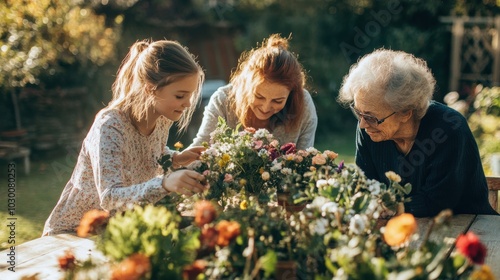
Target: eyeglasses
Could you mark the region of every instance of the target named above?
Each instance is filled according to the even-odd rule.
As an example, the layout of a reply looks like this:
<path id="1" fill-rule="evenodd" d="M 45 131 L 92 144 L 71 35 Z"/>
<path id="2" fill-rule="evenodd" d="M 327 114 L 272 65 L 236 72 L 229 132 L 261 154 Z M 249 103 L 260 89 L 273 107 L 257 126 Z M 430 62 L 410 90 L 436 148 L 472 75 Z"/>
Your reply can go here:
<path id="1" fill-rule="evenodd" d="M 389 115 L 388 116 L 381 119 L 376 118 L 376 117 L 361 113 L 355 108 L 353 102 L 352 104 L 351 102 L 350 107 L 353 113 L 359 121 L 362 117 L 365 121 L 365 122 L 372 126 L 377 126 L 381 124 L 388 118 L 396 113 L 397 112 L 394 112 Z"/>

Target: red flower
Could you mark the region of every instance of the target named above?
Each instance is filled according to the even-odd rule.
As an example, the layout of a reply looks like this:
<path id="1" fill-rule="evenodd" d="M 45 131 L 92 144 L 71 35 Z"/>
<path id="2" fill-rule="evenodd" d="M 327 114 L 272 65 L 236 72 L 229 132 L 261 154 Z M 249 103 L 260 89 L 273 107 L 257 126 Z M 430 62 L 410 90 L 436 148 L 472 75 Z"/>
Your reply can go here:
<path id="1" fill-rule="evenodd" d="M 94 209 L 85 213 L 81 220 L 79 225 L 77 229 L 77 235 L 81 237 L 86 237 L 90 235 L 99 233 L 107 224 L 109 216 L 109 213 L 101 210 Z"/>
<path id="2" fill-rule="evenodd" d="M 75 263 L 76 259 L 72 252 L 70 251 L 66 251 L 64 256 L 58 258 L 59 266 L 62 270 L 70 270 L 75 268 Z"/>
<path id="3" fill-rule="evenodd" d="M 197 202 L 194 207 L 195 213 L 195 224 L 200 227 L 202 227 L 206 224 L 210 223 L 215 219 L 216 215 L 216 210 L 214 206 L 211 202 L 204 200 Z"/>
<path id="4" fill-rule="evenodd" d="M 205 260 L 195 260 L 193 264 L 185 266 L 183 269 L 183 279 L 186 280 L 192 280 L 197 279 L 197 276 L 205 270 L 207 263 Z"/>
<path id="5" fill-rule="evenodd" d="M 477 236 L 473 232 L 468 232 L 466 235 L 462 234 L 457 238 L 456 245 L 457 250 L 461 253 L 467 257 L 474 263 L 479 264 L 483 264 L 485 260 L 487 252 L 487 248 L 482 244 Z"/>
<path id="6" fill-rule="evenodd" d="M 293 143 L 288 143 L 281 146 L 280 151 L 284 154 L 291 154 L 296 152 L 296 145 Z"/>

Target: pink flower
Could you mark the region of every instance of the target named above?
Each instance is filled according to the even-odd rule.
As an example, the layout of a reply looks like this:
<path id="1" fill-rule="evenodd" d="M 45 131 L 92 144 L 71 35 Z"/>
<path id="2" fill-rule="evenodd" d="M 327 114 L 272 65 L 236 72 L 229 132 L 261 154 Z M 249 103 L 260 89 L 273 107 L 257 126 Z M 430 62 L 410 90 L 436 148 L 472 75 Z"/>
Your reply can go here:
<path id="1" fill-rule="evenodd" d="M 280 151 L 285 154 L 291 154 L 296 152 L 296 145 L 293 143 L 288 143 L 281 146 Z"/>
<path id="2" fill-rule="evenodd" d="M 263 144 L 263 141 L 261 140 L 256 140 L 254 143 L 254 149 L 258 150 L 262 148 Z"/>
<path id="3" fill-rule="evenodd" d="M 272 140 L 269 145 L 273 147 L 277 148 L 279 144 L 278 140 Z"/>
<path id="4" fill-rule="evenodd" d="M 301 163 L 303 161 L 303 157 L 299 155 L 297 155 L 294 157 L 294 161 L 297 163 Z"/>
<path id="5" fill-rule="evenodd" d="M 204 170 L 202 174 L 205 176 L 209 176 L 210 174 L 210 170 L 205 170 L 205 172 Z"/>
<path id="6" fill-rule="evenodd" d="M 224 180 L 222 181 L 227 182 L 232 182 L 233 180 L 233 176 L 230 174 L 226 173 L 224 177 Z"/>

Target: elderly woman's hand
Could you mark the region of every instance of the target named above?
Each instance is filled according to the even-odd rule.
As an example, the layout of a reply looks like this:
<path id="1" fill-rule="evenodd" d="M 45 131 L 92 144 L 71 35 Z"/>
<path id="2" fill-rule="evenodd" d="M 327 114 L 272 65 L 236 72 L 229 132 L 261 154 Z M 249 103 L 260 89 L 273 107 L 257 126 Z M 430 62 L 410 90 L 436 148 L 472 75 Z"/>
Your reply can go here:
<path id="1" fill-rule="evenodd" d="M 196 160 L 198 160 L 201 154 L 206 148 L 202 146 L 195 146 L 186 149 L 183 151 L 179 153 L 174 154 L 172 161 L 173 168 L 176 169 L 184 167 Z"/>

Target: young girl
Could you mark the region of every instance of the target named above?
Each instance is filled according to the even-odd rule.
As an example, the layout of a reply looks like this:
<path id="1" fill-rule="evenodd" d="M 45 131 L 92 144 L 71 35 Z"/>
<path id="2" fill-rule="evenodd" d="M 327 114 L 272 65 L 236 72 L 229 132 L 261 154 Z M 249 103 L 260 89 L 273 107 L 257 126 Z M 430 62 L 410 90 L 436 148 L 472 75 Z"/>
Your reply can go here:
<path id="1" fill-rule="evenodd" d="M 204 73 L 191 54 L 177 42 L 164 40 L 155 42 L 141 41 L 135 43 L 123 61 L 113 85 L 113 97 L 109 105 L 98 113 L 88 134 L 84 140 L 74 171 L 59 200 L 45 224 L 43 235 L 50 235 L 65 232 L 75 232 L 84 213 L 92 209 L 102 209 L 112 213 L 125 210 L 134 203 L 154 203 L 172 192 L 188 195 L 204 191 L 207 187 L 199 183 L 204 180 L 204 176 L 191 170 L 182 170 L 163 175 L 156 160 L 164 153 L 172 153 L 174 166 L 185 165 L 197 159 L 202 151 L 203 147 L 191 147 L 180 153 L 173 153 L 166 146 L 169 130 L 174 121 L 179 121 L 179 127 L 184 130 L 189 123 L 204 79 Z"/>
<path id="2" fill-rule="evenodd" d="M 315 106 L 309 93 L 304 89 L 305 81 L 305 75 L 302 67 L 293 53 L 288 50 L 288 40 L 274 33 L 260 47 L 243 54 L 240 58 L 236 71 L 232 74 L 229 85 L 219 88 L 212 96 L 205 110 L 201 126 L 192 145 L 199 145 L 210 140 L 210 134 L 217 126 L 219 116 L 225 119 L 227 124 L 234 129 L 239 122 L 245 127 L 266 128 L 283 144 L 290 142 L 295 143 L 298 149 L 305 149 L 314 145 L 315 134 L 317 126 L 317 118 Z"/>

